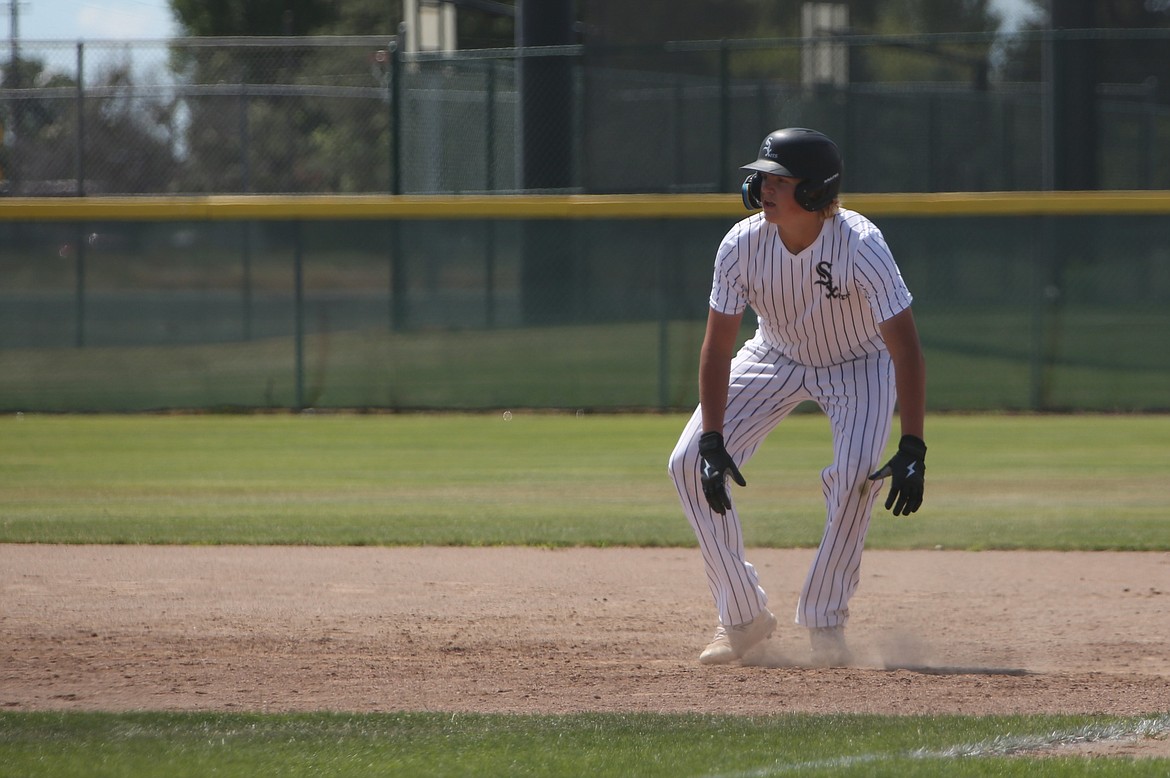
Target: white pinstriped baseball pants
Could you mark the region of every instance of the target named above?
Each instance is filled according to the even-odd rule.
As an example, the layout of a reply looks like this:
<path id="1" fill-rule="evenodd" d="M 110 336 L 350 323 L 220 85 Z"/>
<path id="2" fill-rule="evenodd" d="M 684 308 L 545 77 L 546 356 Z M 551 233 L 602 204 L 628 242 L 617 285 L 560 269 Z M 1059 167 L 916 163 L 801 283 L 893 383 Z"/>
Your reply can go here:
<path id="1" fill-rule="evenodd" d="M 844 625 L 848 618 L 848 604 L 859 583 L 862 551 L 879 486 L 867 477 L 877 469 L 889 436 L 896 397 L 892 362 L 885 352 L 821 369 L 797 364 L 776 352 L 748 341 L 732 361 L 724 428 L 725 446 L 741 471 L 768 435 L 801 401 L 812 400 L 827 414 L 832 431 L 834 462 L 822 471 L 822 484 L 826 505 L 826 527 L 798 600 L 795 623 L 811 628 Z M 668 468 L 686 514 L 697 537 L 707 577 L 722 625 L 729 626 L 750 621 L 768 604 L 754 567 L 746 559 L 741 523 L 734 505 L 735 486 L 729 487 L 734 506 L 723 516 L 710 509 L 701 489 L 698 439 L 701 433 L 701 409 L 695 410 L 671 455 Z M 766 475 L 744 472 L 748 485 Z"/>

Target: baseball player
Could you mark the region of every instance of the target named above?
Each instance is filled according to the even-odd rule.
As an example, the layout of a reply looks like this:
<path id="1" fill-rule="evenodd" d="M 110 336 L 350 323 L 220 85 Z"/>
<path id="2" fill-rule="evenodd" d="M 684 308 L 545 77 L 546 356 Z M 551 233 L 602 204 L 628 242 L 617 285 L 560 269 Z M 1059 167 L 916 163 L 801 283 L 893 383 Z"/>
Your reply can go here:
<path id="1" fill-rule="evenodd" d="M 744 538 L 728 480 L 747 486 L 741 470 L 774 428 L 803 401 L 812 400 L 826 413 L 832 430 L 833 462 L 821 472 L 821 482 L 827 510 L 823 535 L 798 599 L 795 622 L 809 629 L 814 664 L 838 667 L 851 661 L 844 635 L 849 601 L 858 586 L 861 557 L 872 510 L 882 479 L 891 479 L 885 507 L 900 516 L 917 511 L 923 499 L 926 446 L 924 442 L 925 367 L 908 290 L 879 229 L 863 215 L 841 207 L 838 196 L 844 165 L 837 145 L 823 134 L 803 127 L 777 130 L 766 137 L 743 185 L 744 206 L 760 211 L 732 226 L 718 248 L 699 370 L 700 402 L 670 456 L 669 471 L 696 536 L 720 622 L 713 639 L 698 657 L 703 664 L 734 662 L 773 633 L 776 623 L 756 570 L 745 558 Z M 902 435 L 896 455 L 882 467 L 878 461 L 888 440 L 897 400 Z M 734 354 L 741 318 L 749 305 L 759 319 L 756 334 Z"/>

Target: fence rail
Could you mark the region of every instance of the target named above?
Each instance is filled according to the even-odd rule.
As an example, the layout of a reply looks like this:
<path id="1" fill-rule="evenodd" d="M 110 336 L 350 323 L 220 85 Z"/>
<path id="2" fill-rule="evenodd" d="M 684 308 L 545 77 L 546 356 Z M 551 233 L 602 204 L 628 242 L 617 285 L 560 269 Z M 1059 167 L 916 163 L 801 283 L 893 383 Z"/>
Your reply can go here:
<path id="1" fill-rule="evenodd" d="M 473 193 L 717 193 L 738 187 L 736 170 L 768 132 L 783 125 L 812 125 L 840 140 L 846 156 L 846 189 L 853 192 L 1026 191 L 1075 188 L 1170 189 L 1170 105 L 1157 77 L 1095 84 L 1086 115 L 1097 132 L 1091 140 L 1092 187 L 1063 186 L 1060 175 L 1087 147 L 1073 145 L 1061 110 L 1070 88 L 1054 72 L 1067 47 L 1090 41 L 1098 59 L 1164 61 L 1170 30 L 1094 30 L 1004 35 L 836 36 L 830 42 L 844 48 L 847 71 L 818 82 L 802 64 L 822 39 L 687 41 L 640 47 L 570 46 L 406 54 L 391 37 L 173 39 L 166 41 L 22 41 L 18 56 L 1 40 L 0 191 L 9 195 Z"/>

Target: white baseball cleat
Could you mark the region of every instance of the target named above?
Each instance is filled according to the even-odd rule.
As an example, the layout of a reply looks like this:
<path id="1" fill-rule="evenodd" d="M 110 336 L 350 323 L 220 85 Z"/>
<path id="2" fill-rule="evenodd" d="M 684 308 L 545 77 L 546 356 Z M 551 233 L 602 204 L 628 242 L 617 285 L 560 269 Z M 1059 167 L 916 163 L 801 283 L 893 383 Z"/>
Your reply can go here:
<path id="1" fill-rule="evenodd" d="M 713 639 L 700 655 L 699 660 L 701 664 L 726 664 L 743 657 L 746 652 L 759 643 L 771 636 L 777 623 L 773 614 L 769 610 L 765 609 L 751 621 L 730 627 L 718 626 Z"/>
<path id="2" fill-rule="evenodd" d="M 852 661 L 852 655 L 846 643 L 844 633 L 844 625 L 831 627 L 811 628 L 809 632 L 812 651 L 812 665 L 819 667 L 847 667 Z"/>

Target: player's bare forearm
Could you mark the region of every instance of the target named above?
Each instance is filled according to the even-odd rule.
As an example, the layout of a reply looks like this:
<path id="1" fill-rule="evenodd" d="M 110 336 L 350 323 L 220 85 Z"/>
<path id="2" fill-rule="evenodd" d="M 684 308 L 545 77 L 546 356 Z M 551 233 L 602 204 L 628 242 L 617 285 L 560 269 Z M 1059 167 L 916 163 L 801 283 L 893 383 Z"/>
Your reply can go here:
<path id="1" fill-rule="evenodd" d="M 722 371 L 723 378 L 720 382 L 719 369 L 700 370 L 700 404 L 702 409 L 703 431 L 711 431 L 722 432 L 726 406 L 728 368 Z"/>
<path id="2" fill-rule="evenodd" d="M 926 387 L 926 367 L 912 310 L 906 309 L 880 325 L 881 333 L 894 364 L 901 430 L 902 435 L 913 435 L 924 440 L 924 426 Z"/>
<path id="3" fill-rule="evenodd" d="M 710 310 L 699 362 L 699 391 L 704 431 L 722 432 L 726 406 L 730 365 L 740 324 L 741 315 L 724 314 Z"/>

